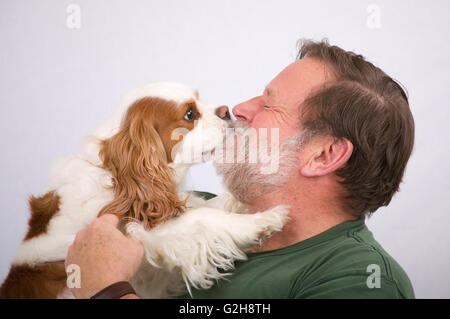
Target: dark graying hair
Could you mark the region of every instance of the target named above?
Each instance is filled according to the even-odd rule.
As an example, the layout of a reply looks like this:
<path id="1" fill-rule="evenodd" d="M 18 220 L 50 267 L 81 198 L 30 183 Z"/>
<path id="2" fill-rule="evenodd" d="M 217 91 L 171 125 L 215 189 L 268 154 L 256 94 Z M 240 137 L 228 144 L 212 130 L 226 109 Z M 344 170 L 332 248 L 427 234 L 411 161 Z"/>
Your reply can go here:
<path id="1" fill-rule="evenodd" d="M 379 207 L 388 205 L 394 195 L 398 190 L 414 145 L 414 121 L 409 106 L 408 97 L 401 85 L 362 56 L 331 45 L 325 40 L 317 42 L 308 40 L 300 42 L 297 60 L 309 57 L 318 59 L 325 63 L 335 75 L 335 79 L 310 95 L 301 106 L 301 125 L 314 135 L 324 134 L 347 139 L 353 144 L 354 150 L 346 165 L 336 172 L 346 192 L 343 202 L 354 214 L 360 217 L 376 211 Z"/>

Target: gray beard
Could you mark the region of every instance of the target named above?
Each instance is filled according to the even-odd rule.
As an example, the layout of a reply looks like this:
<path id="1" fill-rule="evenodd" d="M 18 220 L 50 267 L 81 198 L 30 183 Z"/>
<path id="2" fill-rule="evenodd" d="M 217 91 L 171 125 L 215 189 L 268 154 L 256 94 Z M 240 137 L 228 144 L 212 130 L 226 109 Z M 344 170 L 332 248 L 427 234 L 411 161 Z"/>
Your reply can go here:
<path id="1" fill-rule="evenodd" d="M 284 186 L 296 171 L 295 169 L 297 165 L 301 148 L 307 140 L 307 134 L 300 132 L 287 139 L 280 145 L 278 170 L 274 173 L 266 174 L 261 173 L 262 164 L 258 161 L 255 163 L 250 163 L 249 159 L 248 144 L 241 145 L 241 151 L 245 151 L 245 159 L 243 163 L 219 163 L 215 160 L 214 165 L 218 174 L 223 176 L 223 182 L 228 191 L 238 200 L 243 203 L 248 205 L 254 203 L 256 199 L 265 194 L 271 193 Z"/>

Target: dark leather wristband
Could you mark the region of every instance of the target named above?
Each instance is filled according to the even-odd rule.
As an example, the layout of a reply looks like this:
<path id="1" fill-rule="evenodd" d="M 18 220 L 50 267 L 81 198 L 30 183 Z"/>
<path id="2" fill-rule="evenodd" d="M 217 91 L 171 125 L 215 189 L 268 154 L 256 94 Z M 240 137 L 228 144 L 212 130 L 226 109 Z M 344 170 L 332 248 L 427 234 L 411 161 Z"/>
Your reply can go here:
<path id="1" fill-rule="evenodd" d="M 129 282 L 125 281 L 120 281 L 122 282 L 117 282 L 103 289 L 94 295 L 89 298 L 92 299 L 119 299 L 124 296 L 128 294 L 136 294 L 135 290 L 134 290 Z"/>

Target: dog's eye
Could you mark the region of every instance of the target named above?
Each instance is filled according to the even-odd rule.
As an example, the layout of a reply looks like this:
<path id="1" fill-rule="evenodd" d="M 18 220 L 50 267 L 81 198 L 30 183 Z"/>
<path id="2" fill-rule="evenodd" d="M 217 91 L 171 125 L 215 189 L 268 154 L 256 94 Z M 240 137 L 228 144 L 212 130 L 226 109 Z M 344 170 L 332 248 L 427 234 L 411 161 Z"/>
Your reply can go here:
<path id="1" fill-rule="evenodd" d="M 195 116 L 195 111 L 194 113 L 193 109 L 189 109 L 187 113 L 184 116 L 184 120 L 188 121 L 190 122 L 194 120 Z"/>

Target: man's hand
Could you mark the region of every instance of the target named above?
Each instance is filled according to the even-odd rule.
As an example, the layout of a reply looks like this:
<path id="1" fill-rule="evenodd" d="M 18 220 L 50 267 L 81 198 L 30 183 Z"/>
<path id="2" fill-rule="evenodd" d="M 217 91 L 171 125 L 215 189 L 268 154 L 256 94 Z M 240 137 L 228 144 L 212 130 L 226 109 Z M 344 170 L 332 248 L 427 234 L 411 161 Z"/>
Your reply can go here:
<path id="1" fill-rule="evenodd" d="M 110 214 L 106 214 L 96 219 L 85 229 L 77 233 L 75 240 L 69 248 L 66 260 L 66 267 L 71 264 L 75 264 L 80 267 L 81 275 L 81 287 L 70 289 L 76 298 L 88 298 L 104 288 L 118 281 L 130 281 L 140 266 L 144 253 L 144 249 L 142 243 L 131 237 L 127 237 L 116 228 L 119 220 L 117 216 Z"/>

